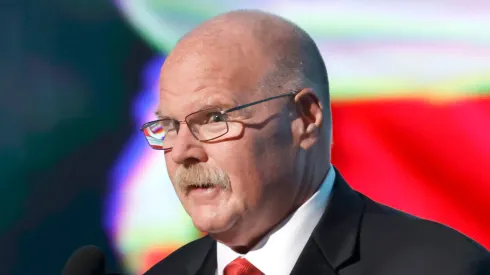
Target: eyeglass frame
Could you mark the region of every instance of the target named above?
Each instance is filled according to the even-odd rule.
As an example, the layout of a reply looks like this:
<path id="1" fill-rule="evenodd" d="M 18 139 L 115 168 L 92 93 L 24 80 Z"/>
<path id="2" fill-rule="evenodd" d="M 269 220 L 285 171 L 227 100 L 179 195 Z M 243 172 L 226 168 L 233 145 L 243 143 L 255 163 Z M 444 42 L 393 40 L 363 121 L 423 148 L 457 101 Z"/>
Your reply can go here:
<path id="1" fill-rule="evenodd" d="M 179 128 L 182 123 L 186 124 L 194 138 L 199 141 L 202 142 L 210 141 L 221 137 L 227 134 L 229 131 L 228 121 L 226 116 L 224 116 L 224 121 L 226 124 L 226 132 L 220 135 L 213 138 L 203 140 L 198 138 L 194 133 L 190 127 L 187 122 L 187 118 L 197 113 L 204 112 L 202 111 L 211 110 L 215 108 L 207 108 L 209 109 L 200 110 L 189 114 L 181 121 L 175 119 L 169 118 L 163 118 L 151 121 L 145 123 L 141 126 L 140 131 L 144 131 L 144 129 L 158 122 L 168 120 L 172 120 L 179 123 Z M 293 90 L 293 91 L 286 93 L 270 97 L 260 100 L 240 105 L 230 108 L 226 110 L 220 110 L 220 107 L 215 109 L 219 109 L 219 113 L 222 115 L 225 115 L 231 112 L 243 109 L 252 106 L 265 102 L 276 99 L 289 96 L 295 96 L 302 90 Z M 172 150 L 173 146 L 169 148 L 156 149 L 149 144 L 154 150 L 162 150 L 166 152 Z M 149 142 L 145 134 L 145 139 Z"/>

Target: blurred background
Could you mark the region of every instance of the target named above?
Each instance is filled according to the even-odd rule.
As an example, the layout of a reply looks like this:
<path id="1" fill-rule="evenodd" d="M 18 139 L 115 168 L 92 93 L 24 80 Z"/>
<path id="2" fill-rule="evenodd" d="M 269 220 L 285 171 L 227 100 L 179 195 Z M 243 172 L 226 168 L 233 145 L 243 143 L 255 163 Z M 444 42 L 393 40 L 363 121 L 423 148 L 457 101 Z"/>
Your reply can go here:
<path id="1" fill-rule="evenodd" d="M 141 124 L 151 119 L 157 102 L 156 85 L 160 66 L 180 36 L 204 20 L 220 13 L 239 8 L 257 8 L 276 13 L 294 21 L 309 32 L 318 43 L 326 62 L 331 83 L 334 130 L 333 162 L 354 188 L 378 201 L 419 216 L 446 224 L 471 237 L 490 250 L 490 15 L 490 2 L 481 0 L 379 1 L 219 0 L 117 0 L 66 1 L 4 0 L 0 6 L 1 51 L 0 74 L 0 275 L 59 274 L 67 258 L 79 246 L 93 244 L 102 248 L 108 257 L 109 270 L 139 274 L 180 246 L 200 236 L 179 204 L 167 176 L 162 152 L 152 151 L 138 129 Z"/>

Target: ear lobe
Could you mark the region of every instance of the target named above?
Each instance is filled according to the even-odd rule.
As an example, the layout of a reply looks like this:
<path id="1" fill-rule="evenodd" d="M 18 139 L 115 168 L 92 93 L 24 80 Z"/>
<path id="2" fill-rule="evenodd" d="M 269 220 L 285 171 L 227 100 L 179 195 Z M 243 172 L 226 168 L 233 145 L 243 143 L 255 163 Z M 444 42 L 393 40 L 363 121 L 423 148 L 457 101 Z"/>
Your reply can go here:
<path id="1" fill-rule="evenodd" d="M 318 127 L 314 124 L 312 123 L 307 126 L 307 127 L 304 133 L 303 133 L 300 145 L 303 149 L 307 149 L 314 145 L 318 139 L 319 137 Z"/>
<path id="2" fill-rule="evenodd" d="M 317 128 L 315 124 L 309 124 L 306 129 L 306 132 L 305 133 L 309 135 L 313 133 Z"/>

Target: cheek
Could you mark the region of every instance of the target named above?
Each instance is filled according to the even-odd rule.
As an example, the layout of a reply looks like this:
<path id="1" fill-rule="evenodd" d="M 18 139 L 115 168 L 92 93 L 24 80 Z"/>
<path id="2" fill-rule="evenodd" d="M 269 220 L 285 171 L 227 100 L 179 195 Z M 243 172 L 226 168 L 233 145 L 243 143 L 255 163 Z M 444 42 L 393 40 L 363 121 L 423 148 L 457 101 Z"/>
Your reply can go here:
<path id="1" fill-rule="evenodd" d="M 206 149 L 210 158 L 217 163 L 215 164 L 224 170 L 232 177 L 242 181 L 246 180 L 250 184 L 256 184 L 251 180 L 258 181 L 267 181 L 270 173 L 278 174 L 282 171 L 275 170 L 289 167 L 293 157 L 292 150 L 293 139 L 290 126 L 287 121 L 276 121 L 270 123 L 267 127 L 257 130 L 248 129 L 244 134 L 242 138 L 231 142 L 217 143 L 210 146 Z"/>
<path id="2" fill-rule="evenodd" d="M 215 144 L 207 150 L 209 158 L 213 165 L 222 169 L 231 177 L 236 178 L 237 176 L 241 176 L 245 173 L 247 173 L 248 167 L 255 162 L 253 154 L 249 144 L 240 140 L 241 141 L 227 143 Z"/>
<path id="3" fill-rule="evenodd" d="M 259 164 L 258 168 L 264 181 L 273 186 L 286 180 L 289 180 L 294 170 L 294 164 L 295 154 L 293 138 L 290 128 L 285 127 L 289 125 L 282 125 L 278 123 L 276 127 L 272 127 L 267 131 L 263 131 L 261 138 L 255 140 L 254 149 L 257 160 L 255 161 Z"/>
<path id="4" fill-rule="evenodd" d="M 231 180 L 234 197 L 243 197 L 252 190 L 257 188 L 261 181 L 260 176 L 260 168 L 261 164 L 260 155 L 256 154 L 257 151 L 250 139 L 241 139 L 236 141 L 217 144 L 207 149 L 210 160 L 214 166 L 221 168 L 227 173 Z"/>

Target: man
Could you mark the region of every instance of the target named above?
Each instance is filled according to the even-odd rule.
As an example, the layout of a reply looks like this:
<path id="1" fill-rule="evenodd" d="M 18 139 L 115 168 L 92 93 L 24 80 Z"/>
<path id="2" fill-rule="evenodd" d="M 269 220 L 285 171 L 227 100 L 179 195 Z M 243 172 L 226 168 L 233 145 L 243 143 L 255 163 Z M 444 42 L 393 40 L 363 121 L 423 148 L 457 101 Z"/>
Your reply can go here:
<path id="1" fill-rule="evenodd" d="M 284 275 L 289 274 L 387 274 L 490 274 L 490 255 L 486 250 L 468 238 L 442 225 L 416 218 L 381 205 L 350 189 L 340 174 L 330 163 L 332 124 L 326 68 L 317 47 L 307 33 L 292 23 L 277 16 L 258 11 L 234 11 L 216 17 L 202 24 L 182 38 L 166 60 L 161 70 L 158 120 L 142 125 L 150 146 L 164 151 L 169 175 L 180 200 L 196 227 L 208 235 L 181 248 L 150 269 L 146 275 L 193 274 L 245 275 L 250 274 Z"/>

